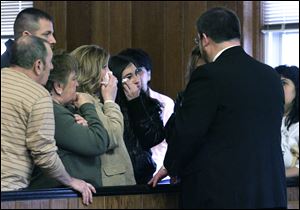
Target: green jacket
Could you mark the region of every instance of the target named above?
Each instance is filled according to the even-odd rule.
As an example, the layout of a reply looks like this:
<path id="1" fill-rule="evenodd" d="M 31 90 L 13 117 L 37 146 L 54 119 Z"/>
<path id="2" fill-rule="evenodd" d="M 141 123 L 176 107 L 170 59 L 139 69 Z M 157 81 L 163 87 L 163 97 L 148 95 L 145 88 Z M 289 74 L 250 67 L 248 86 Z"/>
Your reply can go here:
<path id="1" fill-rule="evenodd" d="M 87 103 L 82 105 L 79 110 L 81 116 L 85 118 L 88 122 L 88 126 L 83 126 L 76 123 L 74 117 L 73 113 L 63 106 L 58 104 L 54 103 L 55 127 L 55 137 L 58 148 L 58 153 L 66 169 L 71 176 L 77 178 L 82 179 L 90 183 L 96 188 L 102 186 L 101 175 L 101 161 L 99 156 L 107 151 L 109 144 L 109 139 L 108 134 L 98 116 L 94 105 Z M 42 188 L 57 187 L 62 185 L 55 180 L 44 175 L 39 168 L 35 168 L 29 188 Z"/>

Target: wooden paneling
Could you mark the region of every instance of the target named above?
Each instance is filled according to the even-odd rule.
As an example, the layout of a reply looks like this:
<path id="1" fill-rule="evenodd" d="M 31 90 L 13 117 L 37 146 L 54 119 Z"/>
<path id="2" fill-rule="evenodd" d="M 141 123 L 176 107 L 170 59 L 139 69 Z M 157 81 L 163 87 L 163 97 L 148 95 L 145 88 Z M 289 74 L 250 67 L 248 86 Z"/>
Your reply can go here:
<path id="1" fill-rule="evenodd" d="M 105 208 L 112 209 L 142 209 L 143 207 L 143 202 L 142 195 L 125 195 L 123 196 L 109 196 L 105 197 Z"/>
<path id="2" fill-rule="evenodd" d="M 109 33 L 110 41 L 110 46 L 108 50 L 113 54 L 117 53 L 121 50 L 128 47 L 129 46 L 131 46 L 132 29 L 132 25 L 131 4 L 127 2 L 123 1 L 119 2 L 120 1 L 112 1 L 110 2 L 109 13 L 109 20 L 110 29 Z"/>
<path id="3" fill-rule="evenodd" d="M 193 41 L 196 34 L 196 21 L 199 16 L 209 8 L 221 6 L 234 10 L 240 18 L 243 34 L 242 42 L 243 42 L 247 52 L 260 59 L 262 54 L 261 37 L 259 30 L 259 8 L 260 2 L 234 1 L 81 1 L 35 1 L 34 6 L 47 12 L 55 18 L 55 33 L 57 41 L 56 48 L 63 48 L 71 51 L 77 47 L 84 44 L 96 44 L 101 46 L 108 50 L 111 54 L 115 54 L 125 48 L 131 47 L 144 49 L 151 57 L 153 64 L 153 68 L 151 84 L 152 88 L 169 96 L 174 99 L 178 91 L 184 88 L 185 84 L 184 79 L 187 63 L 191 50 L 194 45 Z"/>
<path id="4" fill-rule="evenodd" d="M 159 194 L 149 194 L 127 195 L 103 196 L 93 196 L 93 203 L 87 206 L 82 204 L 82 198 L 69 198 L 42 200 L 11 201 L 1 202 L 1 209 L 150 209 L 148 208 L 157 209 L 178 209 L 178 193 L 163 193 Z"/>
<path id="5" fill-rule="evenodd" d="M 53 17 L 54 21 L 54 33 L 57 43 L 55 47 L 56 48 L 62 49 L 66 49 L 67 47 L 67 27 L 66 29 L 67 22 L 67 18 L 66 14 L 67 8 L 66 9 L 67 3 L 67 1 L 34 1 L 34 7 L 38 8 L 48 13 Z"/>
<path id="6" fill-rule="evenodd" d="M 170 1 L 165 8 L 165 33 L 164 46 L 165 50 L 164 59 L 164 70 L 162 73 L 158 67 L 159 74 L 154 74 L 154 76 L 160 74 L 164 75 L 164 80 L 160 81 L 163 86 L 158 91 L 172 96 L 176 96 L 177 92 L 181 90 L 183 86 L 183 81 L 185 70 L 186 69 L 183 62 L 183 57 L 184 33 L 183 27 L 184 21 L 183 17 L 184 11 L 184 2 L 176 1 Z M 155 79 L 155 77 L 152 78 Z"/>
<path id="7" fill-rule="evenodd" d="M 90 20 L 92 27 L 93 25 L 91 32 L 91 44 L 96 44 L 102 47 L 107 50 L 110 49 L 110 37 L 109 35 L 111 26 L 110 25 L 110 12 L 109 7 L 110 9 L 110 3 L 107 1 L 99 1 L 101 2 L 92 1 L 91 4 L 91 20 Z"/>
<path id="8" fill-rule="evenodd" d="M 50 205 L 51 209 L 67 209 L 68 207 L 68 199 L 51 199 L 50 201 Z"/>
<path id="9" fill-rule="evenodd" d="M 89 1 L 67 1 L 67 12 L 66 10 L 67 16 L 67 51 L 71 51 L 78 47 L 82 45 L 90 44 L 91 42 L 91 32 L 92 28 L 97 27 L 90 24 L 91 22 L 91 2 Z"/>
<path id="10" fill-rule="evenodd" d="M 5 202 L 1 202 L 1 209 L 15 209 L 16 208 L 15 203 L 16 205 L 16 201 L 3 201 Z"/>
<path id="11" fill-rule="evenodd" d="M 165 61 L 165 16 L 164 14 L 166 6 L 166 2 L 158 1 L 133 1 L 132 4 L 133 29 L 132 38 L 132 47 L 137 48 L 142 48 L 148 53 L 152 60 L 153 70 L 151 81 L 151 86 L 159 91 L 164 90 L 165 72 L 165 67 L 164 69 Z"/>
<path id="12" fill-rule="evenodd" d="M 167 194 L 162 194 L 159 196 L 151 194 L 145 195 L 143 195 L 143 208 L 146 209 L 177 209 L 179 206 L 179 198 L 178 193 L 171 193 Z"/>
<path id="13" fill-rule="evenodd" d="M 264 58 L 263 35 L 261 31 L 262 22 L 261 19 L 261 2 L 259 1 L 253 1 L 253 3 L 252 8 L 253 6 L 252 15 L 252 25 L 253 23 L 252 37 L 253 57 L 261 61 L 262 63 L 264 60 Z"/>
<path id="14" fill-rule="evenodd" d="M 102 197 L 93 197 L 93 203 L 87 206 L 82 204 L 82 202 L 79 198 L 78 201 L 78 207 L 74 206 L 73 209 L 78 209 L 76 208 L 83 209 L 105 209 L 105 198 L 104 196 Z"/>
<path id="15" fill-rule="evenodd" d="M 181 83 L 179 87 L 175 87 L 178 89 L 180 87 L 185 86 L 185 81 L 184 77 L 187 70 L 187 64 L 192 50 L 195 45 L 195 44 L 194 40 L 197 35 L 197 30 L 196 23 L 198 18 L 202 13 L 206 11 L 207 5 L 207 1 L 186 1 L 188 2 L 184 2 L 183 21 L 183 33 L 184 41 L 182 49 L 183 63 L 183 67 L 181 77 Z"/>
<path id="16" fill-rule="evenodd" d="M 82 199 L 76 198 L 72 198 L 68 199 L 68 209 L 73 209 L 78 208 L 78 206 L 82 203 L 81 200 Z M 101 207 L 99 204 L 99 209 Z"/>
<path id="17" fill-rule="evenodd" d="M 123 195 L 101 196 L 93 196 L 93 203 L 88 206 L 82 205 L 82 199 L 78 197 L 72 198 L 59 198 L 36 200 L 5 201 L 1 201 L 1 209 L 179 209 L 179 192 L 170 192 L 168 193 L 140 194 L 134 195 Z M 287 189 L 288 209 L 299 209 L 299 186 L 289 187 Z"/>
<path id="18" fill-rule="evenodd" d="M 25 200 L 27 201 L 16 201 L 16 203 L 15 208 L 18 209 L 39 209 L 41 206 L 39 201 L 37 200 L 27 200 L 29 201 Z"/>
<path id="19" fill-rule="evenodd" d="M 239 2 L 235 1 L 207 1 L 207 9 L 209 9 L 215 7 L 225 7 L 230 9 L 234 11 L 238 10 L 237 9 L 237 3 Z"/>
<path id="20" fill-rule="evenodd" d="M 299 187 L 288 187 L 287 191 L 288 205 L 288 209 L 299 209 Z"/>

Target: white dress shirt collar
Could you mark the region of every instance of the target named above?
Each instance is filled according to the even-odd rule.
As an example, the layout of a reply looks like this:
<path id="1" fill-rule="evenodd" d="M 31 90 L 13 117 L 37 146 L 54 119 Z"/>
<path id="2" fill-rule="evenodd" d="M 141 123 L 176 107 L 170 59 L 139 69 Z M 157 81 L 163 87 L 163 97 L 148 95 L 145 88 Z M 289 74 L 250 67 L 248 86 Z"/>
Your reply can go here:
<path id="1" fill-rule="evenodd" d="M 233 47 L 237 46 L 238 45 L 234 45 L 227 47 L 218 52 L 214 58 L 212 62 L 213 62 L 226 50 Z"/>

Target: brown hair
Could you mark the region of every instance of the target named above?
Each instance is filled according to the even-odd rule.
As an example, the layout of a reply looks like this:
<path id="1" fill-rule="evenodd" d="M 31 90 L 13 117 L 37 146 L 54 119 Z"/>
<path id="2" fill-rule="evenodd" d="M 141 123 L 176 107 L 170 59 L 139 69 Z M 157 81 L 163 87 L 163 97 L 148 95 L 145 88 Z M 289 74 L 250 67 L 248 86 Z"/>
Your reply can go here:
<path id="1" fill-rule="evenodd" d="M 56 52 L 52 59 L 53 67 L 52 71 L 50 73 L 49 78 L 46 85 L 46 89 L 50 92 L 53 90 L 53 86 L 54 82 L 58 82 L 64 84 L 66 84 L 69 76 L 74 70 L 76 74 L 78 71 L 78 63 L 76 59 L 76 58 L 65 52 L 61 51 L 62 52 Z"/>

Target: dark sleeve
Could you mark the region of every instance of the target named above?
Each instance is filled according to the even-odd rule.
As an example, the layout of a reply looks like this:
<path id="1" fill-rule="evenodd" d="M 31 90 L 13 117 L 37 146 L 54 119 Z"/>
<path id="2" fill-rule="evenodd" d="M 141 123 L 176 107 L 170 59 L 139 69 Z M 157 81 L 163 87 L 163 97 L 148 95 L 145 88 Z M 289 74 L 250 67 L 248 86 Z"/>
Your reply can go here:
<path id="1" fill-rule="evenodd" d="M 5 67 L 9 67 L 10 63 L 10 56 L 8 51 L 5 51 L 1 56 L 1 69 Z"/>
<path id="2" fill-rule="evenodd" d="M 11 62 L 11 55 L 12 47 L 14 43 L 14 41 L 10 39 L 9 40 L 5 42 L 6 47 L 6 51 L 1 55 L 1 69 L 5 67 L 9 67 Z"/>
<path id="3" fill-rule="evenodd" d="M 174 121 L 171 127 L 172 131 L 168 131 L 169 134 L 167 139 L 168 147 L 164 162 L 164 165 L 167 169 L 170 175 L 173 176 L 178 175 L 178 171 L 182 170 L 183 166 L 187 165 L 192 158 L 196 155 L 202 143 L 206 140 L 205 136 L 216 114 L 217 108 L 217 101 L 216 88 L 213 79 L 205 73 L 201 72 L 201 70 L 193 75 L 184 93 L 182 104 L 178 109 L 173 117 L 175 119 L 169 119 Z"/>
<path id="4" fill-rule="evenodd" d="M 109 139 L 108 134 L 102 123 L 99 119 L 93 104 L 86 103 L 81 106 L 79 110 L 82 117 L 88 121 L 88 126 L 83 126 L 75 122 L 74 115 L 66 108 L 56 104 L 54 105 L 55 123 L 55 137 L 57 144 L 57 146 L 67 151 L 76 153 L 80 155 L 91 156 L 96 156 L 105 153 L 108 147 Z"/>
<path id="5" fill-rule="evenodd" d="M 154 102 L 156 101 L 149 101 L 145 100 L 140 96 L 128 102 L 128 109 L 132 124 L 134 133 L 138 138 L 142 147 L 147 150 L 163 141 L 165 137 L 163 122 L 160 115 L 160 109 L 159 105 Z"/>

